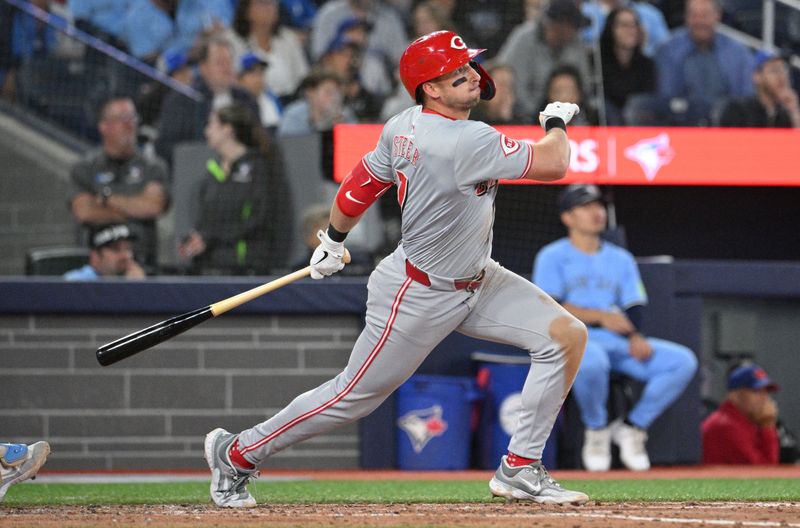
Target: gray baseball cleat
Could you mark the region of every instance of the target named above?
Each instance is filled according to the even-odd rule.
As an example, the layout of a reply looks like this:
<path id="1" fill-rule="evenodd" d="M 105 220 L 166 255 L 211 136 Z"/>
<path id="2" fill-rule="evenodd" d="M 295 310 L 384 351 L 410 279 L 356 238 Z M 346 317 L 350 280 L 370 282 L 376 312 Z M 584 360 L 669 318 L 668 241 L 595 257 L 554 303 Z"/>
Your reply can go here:
<path id="1" fill-rule="evenodd" d="M 546 469 L 539 461 L 526 466 L 514 467 L 509 466 L 506 461 L 506 456 L 503 456 L 499 467 L 489 484 L 493 496 L 505 497 L 509 503 L 515 500 L 530 500 L 538 503 L 561 504 L 582 504 L 588 501 L 588 496 L 584 493 L 565 489 L 549 475 Z"/>
<path id="2" fill-rule="evenodd" d="M 39 470 L 44 464 L 50 452 L 50 445 L 43 440 L 27 446 L 23 444 L 5 444 L 6 450 L 4 457 L 0 458 L 0 500 L 1 502 L 11 485 L 34 478 Z"/>
<path id="3" fill-rule="evenodd" d="M 213 502 L 220 507 L 237 508 L 251 508 L 256 506 L 256 499 L 247 491 L 246 487 L 250 479 L 257 478 L 258 474 L 257 470 L 249 471 L 243 471 L 235 468 L 228 454 L 229 448 L 237 436 L 221 428 L 217 428 L 206 435 L 205 442 L 205 457 L 212 473 L 211 477 L 210 492 Z"/>

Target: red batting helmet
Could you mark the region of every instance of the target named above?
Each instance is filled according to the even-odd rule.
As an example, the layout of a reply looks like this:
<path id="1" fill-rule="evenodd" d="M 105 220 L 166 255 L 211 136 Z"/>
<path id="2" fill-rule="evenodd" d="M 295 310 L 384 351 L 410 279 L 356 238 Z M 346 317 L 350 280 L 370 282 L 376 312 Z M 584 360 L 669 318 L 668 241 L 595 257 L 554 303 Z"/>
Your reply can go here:
<path id="1" fill-rule="evenodd" d="M 417 90 L 419 86 L 426 82 L 457 69 L 468 63 L 480 74 L 481 99 L 487 100 L 493 98 L 495 91 L 494 82 L 482 66 L 473 60 L 478 55 L 486 49 L 469 49 L 460 36 L 450 31 L 437 31 L 419 38 L 410 44 L 401 57 L 399 67 L 400 77 L 406 89 L 413 99 L 421 103 L 417 96 Z"/>

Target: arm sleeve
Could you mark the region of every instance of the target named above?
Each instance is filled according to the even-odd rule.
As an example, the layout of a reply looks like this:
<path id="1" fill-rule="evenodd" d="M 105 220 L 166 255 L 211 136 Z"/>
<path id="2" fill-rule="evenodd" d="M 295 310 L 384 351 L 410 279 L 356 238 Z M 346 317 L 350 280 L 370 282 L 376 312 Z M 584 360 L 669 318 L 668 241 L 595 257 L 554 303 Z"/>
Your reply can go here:
<path id="1" fill-rule="evenodd" d="M 390 132 L 384 127 L 375 149 L 364 156 L 363 160 L 371 175 L 386 183 L 395 183 L 395 175 L 391 163 L 391 143 Z"/>
<path id="2" fill-rule="evenodd" d="M 469 189 L 477 183 L 489 180 L 508 179 L 520 179 L 526 174 L 531 165 L 533 158 L 533 152 L 530 144 L 510 138 L 484 123 L 475 121 L 467 121 L 462 129 L 457 142 L 454 156 L 455 174 L 463 190 Z"/>
<path id="3" fill-rule="evenodd" d="M 535 284 L 556 300 L 563 301 L 566 294 L 566 289 L 562 275 L 559 270 L 559 263 L 556 255 L 551 248 L 544 248 L 537 256 L 535 260 L 532 279 Z"/>

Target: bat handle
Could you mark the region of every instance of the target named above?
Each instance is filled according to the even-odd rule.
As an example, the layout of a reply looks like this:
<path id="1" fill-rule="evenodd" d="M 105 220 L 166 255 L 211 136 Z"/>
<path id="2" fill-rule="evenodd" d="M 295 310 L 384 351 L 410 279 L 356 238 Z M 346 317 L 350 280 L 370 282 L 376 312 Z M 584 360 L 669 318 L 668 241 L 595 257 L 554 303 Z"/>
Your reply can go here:
<path id="1" fill-rule="evenodd" d="M 312 268 L 308 266 L 304 268 L 265 284 L 256 287 L 224 300 L 210 305 L 211 311 L 214 317 L 218 316 L 229 311 L 258 297 L 302 278 L 309 276 Z M 351 260 L 351 255 L 345 247 L 343 260 L 347 265 Z"/>

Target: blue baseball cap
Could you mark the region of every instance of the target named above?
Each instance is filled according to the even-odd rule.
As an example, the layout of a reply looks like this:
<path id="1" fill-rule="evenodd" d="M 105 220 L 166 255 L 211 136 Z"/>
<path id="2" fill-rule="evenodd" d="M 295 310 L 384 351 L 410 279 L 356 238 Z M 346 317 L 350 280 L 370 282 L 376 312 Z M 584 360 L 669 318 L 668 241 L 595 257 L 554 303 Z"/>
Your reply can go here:
<path id="1" fill-rule="evenodd" d="M 775 51 L 764 49 L 758 51 L 755 55 L 754 59 L 755 65 L 755 70 L 760 70 L 764 64 L 772 60 L 778 59 L 779 60 L 783 60 L 782 55 Z"/>
<path id="2" fill-rule="evenodd" d="M 739 367 L 732 371 L 728 378 L 728 390 L 732 390 L 744 388 L 756 390 L 765 389 L 771 392 L 779 390 L 779 386 L 770 379 L 764 369 L 755 364 L 748 364 Z"/>
<path id="3" fill-rule="evenodd" d="M 183 50 L 171 50 L 164 53 L 161 58 L 163 71 L 168 75 L 172 75 L 176 71 L 185 66 L 188 65 L 189 61 L 188 53 Z"/>
<path id="4" fill-rule="evenodd" d="M 268 67 L 268 62 L 261 57 L 252 52 L 248 52 L 243 54 L 240 61 L 240 72 L 246 72 L 257 66 Z"/>

